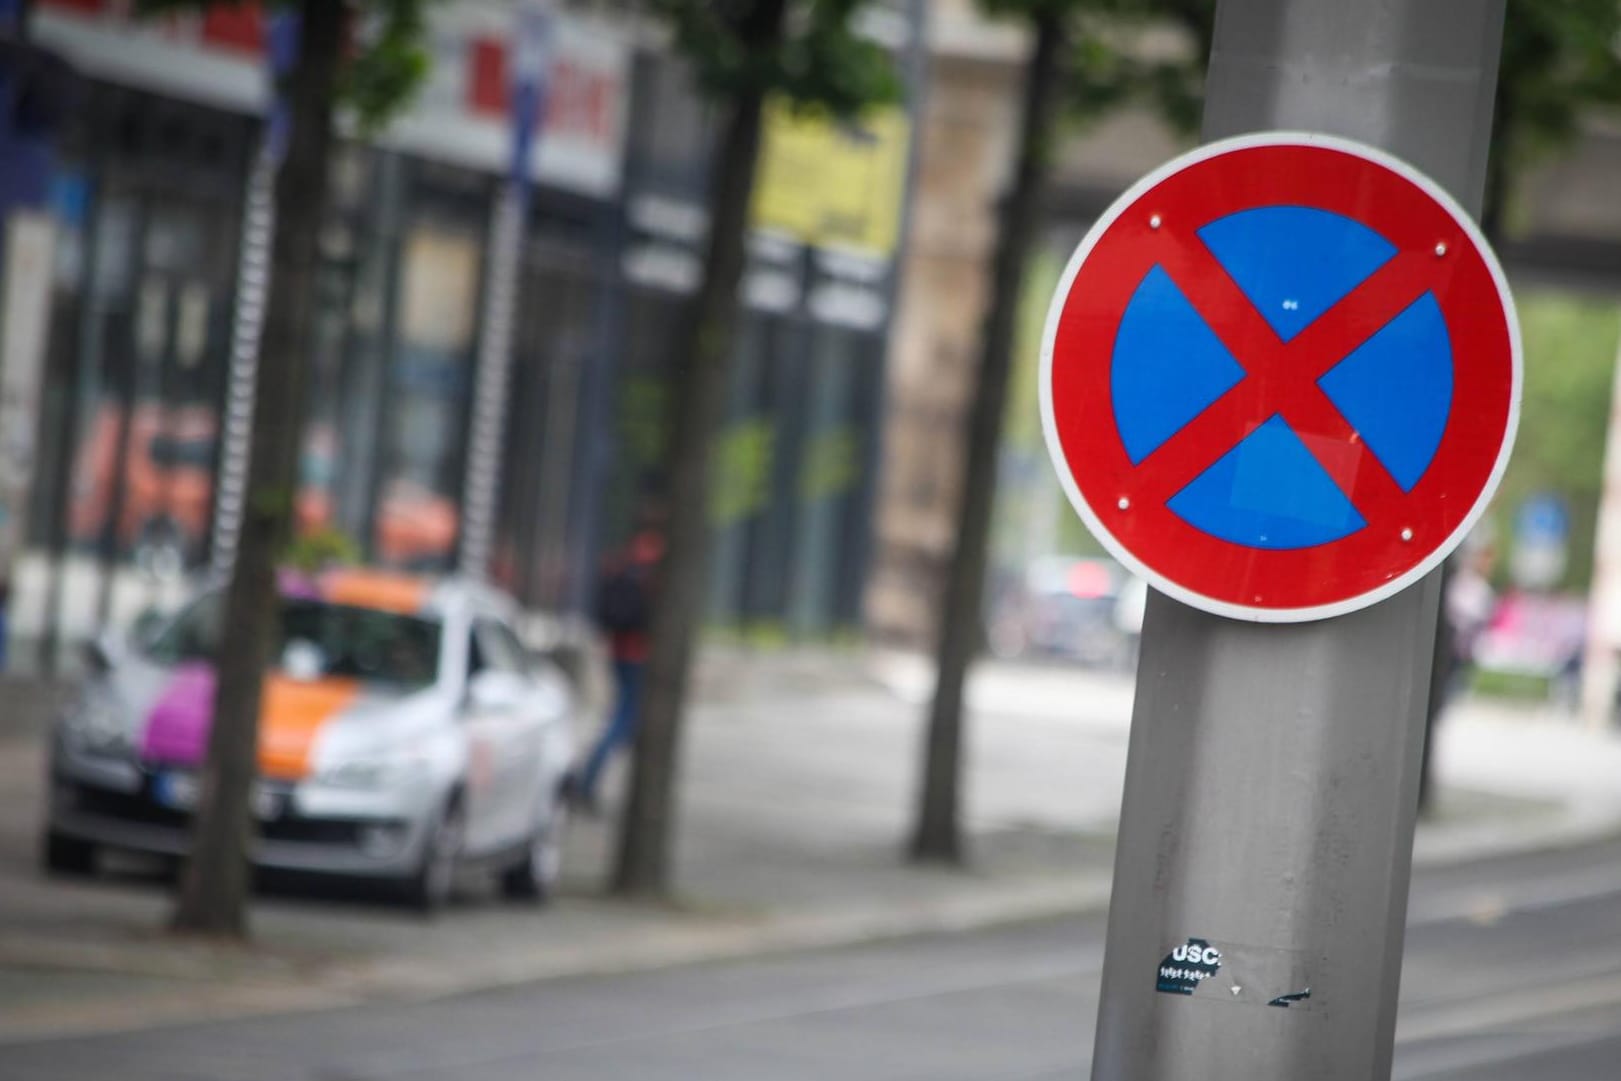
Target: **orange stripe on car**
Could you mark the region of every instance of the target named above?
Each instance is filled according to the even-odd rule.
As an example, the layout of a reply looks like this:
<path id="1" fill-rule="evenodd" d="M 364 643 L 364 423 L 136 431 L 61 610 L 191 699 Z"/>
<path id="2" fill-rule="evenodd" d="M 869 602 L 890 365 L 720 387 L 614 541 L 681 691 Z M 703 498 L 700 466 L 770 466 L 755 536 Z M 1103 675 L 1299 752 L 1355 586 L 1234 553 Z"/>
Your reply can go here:
<path id="1" fill-rule="evenodd" d="M 310 756 L 316 739 L 324 724 L 347 708 L 359 694 L 359 680 L 330 678 L 313 681 L 298 681 L 276 673 L 266 675 L 261 704 L 261 726 L 258 751 L 259 770 L 262 775 L 276 779 L 296 781 L 306 776 L 310 769 Z"/>
<path id="2" fill-rule="evenodd" d="M 428 583 L 421 578 L 375 571 L 344 570 L 327 573 L 320 581 L 320 590 L 324 599 L 333 604 L 411 615 L 421 613 L 428 596 Z"/>

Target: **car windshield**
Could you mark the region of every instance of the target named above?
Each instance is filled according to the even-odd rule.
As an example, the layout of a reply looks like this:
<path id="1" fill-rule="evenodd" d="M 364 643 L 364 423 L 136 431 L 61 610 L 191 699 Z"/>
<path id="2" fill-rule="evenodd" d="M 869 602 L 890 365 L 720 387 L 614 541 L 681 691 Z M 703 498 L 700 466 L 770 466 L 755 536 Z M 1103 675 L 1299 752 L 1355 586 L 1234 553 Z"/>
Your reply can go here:
<path id="1" fill-rule="evenodd" d="M 436 621 L 380 610 L 331 604 L 316 600 L 283 599 L 273 657 L 281 658 L 292 644 L 306 669 L 297 674 L 302 678 L 340 677 L 415 691 L 432 684 L 436 676 L 440 645 L 440 626 Z M 219 647 L 224 597 L 212 592 L 191 605 L 148 645 L 146 653 L 159 663 L 176 664 L 186 661 L 214 661 Z"/>

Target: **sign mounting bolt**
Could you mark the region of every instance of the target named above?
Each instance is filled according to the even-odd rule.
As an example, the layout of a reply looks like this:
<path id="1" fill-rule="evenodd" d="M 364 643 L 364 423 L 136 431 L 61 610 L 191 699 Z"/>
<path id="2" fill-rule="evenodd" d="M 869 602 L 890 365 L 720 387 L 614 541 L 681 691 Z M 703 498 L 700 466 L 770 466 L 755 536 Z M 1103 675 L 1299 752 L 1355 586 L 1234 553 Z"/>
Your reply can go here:
<path id="1" fill-rule="evenodd" d="M 1122 495 L 1117 501 L 1117 505 L 1118 509 L 1124 511 L 1130 508 L 1130 499 Z"/>
<path id="2" fill-rule="evenodd" d="M 1445 256 L 1448 250 L 1447 244 L 1442 240 L 1435 245 L 1434 252 L 1437 257 Z"/>
<path id="3" fill-rule="evenodd" d="M 1162 216 L 1156 213 L 1150 217 L 1149 222 L 1151 228 L 1156 230 L 1160 228 L 1162 224 Z"/>
<path id="4" fill-rule="evenodd" d="M 1410 526 L 1402 529 L 1400 536 L 1403 542 L 1410 542 L 1413 538 L 1414 534 Z"/>

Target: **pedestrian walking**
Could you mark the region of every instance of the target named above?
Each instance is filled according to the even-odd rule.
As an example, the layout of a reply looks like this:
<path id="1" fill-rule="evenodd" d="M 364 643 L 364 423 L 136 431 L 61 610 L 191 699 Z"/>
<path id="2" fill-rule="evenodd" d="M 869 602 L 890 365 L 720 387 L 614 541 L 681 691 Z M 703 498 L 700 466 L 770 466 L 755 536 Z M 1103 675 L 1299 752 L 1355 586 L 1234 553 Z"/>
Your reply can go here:
<path id="1" fill-rule="evenodd" d="M 650 648 L 651 615 L 664 548 L 664 539 L 655 514 L 648 513 L 626 545 L 606 559 L 596 598 L 596 621 L 607 639 L 612 668 L 615 698 L 610 717 L 581 767 L 571 779 L 569 790 L 574 803 L 587 813 L 597 814 L 600 779 L 614 753 L 631 744 L 638 730 L 646 664 Z"/>

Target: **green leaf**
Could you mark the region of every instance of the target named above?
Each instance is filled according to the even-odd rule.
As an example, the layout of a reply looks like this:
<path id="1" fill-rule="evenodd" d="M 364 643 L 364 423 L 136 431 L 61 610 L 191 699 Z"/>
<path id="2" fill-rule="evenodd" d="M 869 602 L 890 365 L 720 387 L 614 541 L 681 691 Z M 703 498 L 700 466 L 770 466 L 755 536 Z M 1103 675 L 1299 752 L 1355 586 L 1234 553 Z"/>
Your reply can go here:
<path id="1" fill-rule="evenodd" d="M 881 46 L 858 33 L 854 18 L 869 0 L 786 0 L 787 14 L 783 38 L 770 50 L 749 46 L 743 28 L 765 0 L 644 0 L 644 6 L 668 26 L 679 52 L 692 64 L 700 90 L 713 100 L 730 100 L 745 94 L 779 94 L 799 106 L 822 108 L 846 118 L 868 107 L 898 100 L 901 88 L 891 58 Z"/>

